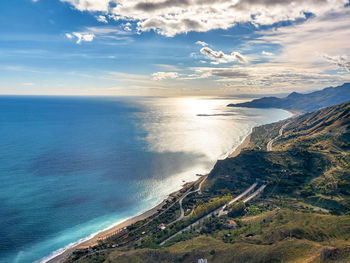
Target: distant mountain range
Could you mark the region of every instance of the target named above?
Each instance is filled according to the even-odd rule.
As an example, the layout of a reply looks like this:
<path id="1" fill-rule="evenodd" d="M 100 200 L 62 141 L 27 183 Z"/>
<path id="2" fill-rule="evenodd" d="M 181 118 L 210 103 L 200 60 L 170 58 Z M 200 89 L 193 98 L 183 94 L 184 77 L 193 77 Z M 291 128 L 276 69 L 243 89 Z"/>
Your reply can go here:
<path id="1" fill-rule="evenodd" d="M 285 98 L 269 97 L 265 97 L 258 99 L 253 100 L 249 102 L 234 104 L 229 104 L 228 107 L 236 107 L 259 108 L 278 108 L 288 110 L 292 110 L 302 112 L 308 112 L 340 103 L 350 100 L 350 83 L 344 83 L 343 85 L 335 87 L 329 87 L 322 90 L 316 91 L 311 93 L 305 94 L 294 92 L 290 94 Z"/>

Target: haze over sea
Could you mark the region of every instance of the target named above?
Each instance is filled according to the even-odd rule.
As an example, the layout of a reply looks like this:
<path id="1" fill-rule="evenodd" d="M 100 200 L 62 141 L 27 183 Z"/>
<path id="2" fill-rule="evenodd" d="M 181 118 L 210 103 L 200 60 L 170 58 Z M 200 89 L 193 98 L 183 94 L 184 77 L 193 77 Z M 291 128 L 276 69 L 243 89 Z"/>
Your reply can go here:
<path id="1" fill-rule="evenodd" d="M 0 104 L 0 262 L 32 262 L 43 258 L 68 245 L 116 223 L 149 209 L 160 202 L 170 193 L 179 189 L 184 182 L 192 181 L 197 178 L 196 174 L 208 173 L 218 158 L 223 158 L 239 144 L 254 126 L 280 120 L 291 116 L 287 111 L 272 109 L 257 109 L 227 108 L 226 104 L 241 101 L 237 99 L 181 98 L 163 98 L 29 97 L 1 96 Z"/>

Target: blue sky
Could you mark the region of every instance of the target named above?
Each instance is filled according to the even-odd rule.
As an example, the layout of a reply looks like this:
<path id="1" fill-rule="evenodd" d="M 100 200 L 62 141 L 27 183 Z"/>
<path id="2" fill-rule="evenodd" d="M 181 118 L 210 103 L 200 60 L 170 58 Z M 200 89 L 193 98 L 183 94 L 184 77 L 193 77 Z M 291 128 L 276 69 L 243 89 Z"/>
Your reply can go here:
<path id="1" fill-rule="evenodd" d="M 350 81 L 350 28 L 350 8 L 347 0 L 301 1 L 264 0 L 260 1 L 248 0 L 133 0 L 15 0 L 0 2 L 0 94 L 115 95 L 160 95 L 165 96 L 255 94 L 285 93 L 294 90 L 302 92 Z"/>

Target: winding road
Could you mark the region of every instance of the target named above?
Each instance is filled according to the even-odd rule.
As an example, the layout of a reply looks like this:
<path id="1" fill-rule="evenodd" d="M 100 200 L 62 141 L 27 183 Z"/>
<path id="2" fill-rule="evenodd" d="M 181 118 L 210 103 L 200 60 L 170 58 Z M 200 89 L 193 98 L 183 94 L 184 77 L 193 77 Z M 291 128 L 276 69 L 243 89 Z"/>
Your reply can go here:
<path id="1" fill-rule="evenodd" d="M 217 215 L 220 216 L 224 215 L 223 211 L 227 205 L 234 203 L 241 199 L 254 189 L 257 185 L 257 182 L 252 185 L 241 194 L 232 200 L 228 203 L 222 206 L 202 217 L 198 219 L 198 220 L 179 231 L 168 238 L 159 244 L 162 246 L 170 240 L 177 236 L 178 235 L 188 230 L 209 218 L 213 215 Z M 257 190 L 245 199 L 243 202 L 247 202 L 254 198 L 256 196 L 263 191 L 266 186 L 267 185 L 263 185 Z"/>
<path id="2" fill-rule="evenodd" d="M 196 189 L 196 190 L 185 193 L 179 200 L 180 210 L 180 216 L 174 221 L 168 224 L 169 225 L 173 224 L 181 220 L 185 217 L 184 213 L 184 209 L 183 208 L 182 203 L 184 199 L 185 198 L 189 195 L 196 192 L 200 192 L 201 190 L 202 185 L 205 181 L 207 178 L 207 176 L 205 176 L 203 180 L 200 183 L 198 187 L 198 189 Z"/>
<path id="3" fill-rule="evenodd" d="M 278 136 L 277 136 L 269 141 L 267 144 L 267 151 L 272 151 L 272 146 L 274 142 L 280 138 L 283 134 L 283 132 L 285 128 L 289 123 L 284 124 L 281 128 L 280 128 Z"/>

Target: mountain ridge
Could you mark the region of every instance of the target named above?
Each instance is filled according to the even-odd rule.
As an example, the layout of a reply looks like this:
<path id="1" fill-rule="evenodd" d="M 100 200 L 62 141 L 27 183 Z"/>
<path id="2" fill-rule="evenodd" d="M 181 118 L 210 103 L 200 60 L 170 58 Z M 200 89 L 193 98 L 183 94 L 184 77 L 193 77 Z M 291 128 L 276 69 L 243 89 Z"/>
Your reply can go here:
<path id="1" fill-rule="evenodd" d="M 330 87 L 320 90 L 305 94 L 294 92 L 290 93 L 287 97 L 282 98 L 272 97 L 265 97 L 257 99 L 248 102 L 233 104 L 228 104 L 227 107 L 236 107 L 259 108 L 279 108 L 287 110 L 296 111 L 303 113 L 310 112 L 315 110 L 344 102 L 350 99 L 350 83 L 343 83 L 345 84 L 335 87 Z"/>

